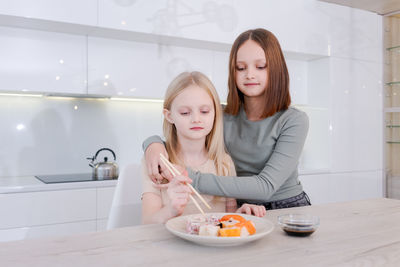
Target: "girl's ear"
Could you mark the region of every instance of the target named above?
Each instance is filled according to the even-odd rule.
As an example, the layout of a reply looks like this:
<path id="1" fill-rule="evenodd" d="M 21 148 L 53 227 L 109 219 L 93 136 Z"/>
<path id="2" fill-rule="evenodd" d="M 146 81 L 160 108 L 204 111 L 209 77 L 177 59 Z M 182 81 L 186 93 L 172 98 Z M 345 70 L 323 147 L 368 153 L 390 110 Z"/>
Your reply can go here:
<path id="1" fill-rule="evenodd" d="M 172 124 L 173 124 L 173 121 L 171 117 L 171 112 L 167 109 L 163 109 L 163 114 L 166 120 Z"/>

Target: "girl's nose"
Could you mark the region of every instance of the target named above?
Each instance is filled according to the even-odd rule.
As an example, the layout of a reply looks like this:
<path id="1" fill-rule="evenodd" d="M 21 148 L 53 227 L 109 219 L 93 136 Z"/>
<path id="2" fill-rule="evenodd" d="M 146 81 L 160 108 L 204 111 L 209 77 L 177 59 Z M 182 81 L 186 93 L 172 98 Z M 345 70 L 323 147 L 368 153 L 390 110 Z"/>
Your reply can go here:
<path id="1" fill-rule="evenodd" d="M 254 69 L 251 67 L 250 67 L 247 69 L 246 78 L 249 79 L 255 78 L 254 73 Z"/>
<path id="2" fill-rule="evenodd" d="M 196 123 L 200 122 L 200 114 L 196 112 L 193 112 L 192 115 L 192 123 Z"/>

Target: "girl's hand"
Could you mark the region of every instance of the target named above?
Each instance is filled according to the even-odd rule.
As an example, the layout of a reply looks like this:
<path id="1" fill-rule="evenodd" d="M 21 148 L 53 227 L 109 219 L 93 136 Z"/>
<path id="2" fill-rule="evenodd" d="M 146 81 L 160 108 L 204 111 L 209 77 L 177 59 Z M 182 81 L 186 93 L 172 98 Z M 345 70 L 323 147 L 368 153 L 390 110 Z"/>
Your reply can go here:
<path id="1" fill-rule="evenodd" d="M 190 178 L 180 175 L 182 176 L 176 176 L 168 185 L 167 194 L 169 198 L 169 202 L 166 204 L 169 209 L 172 217 L 178 216 L 182 214 L 186 206 L 189 201 L 189 195 L 191 194 L 191 190 L 186 183 L 192 182 Z"/>
<path id="2" fill-rule="evenodd" d="M 249 204 L 245 203 L 235 212 L 240 213 L 251 215 L 254 215 L 258 217 L 262 217 L 266 215 L 266 210 L 264 206 L 262 205 Z"/>
<path id="3" fill-rule="evenodd" d="M 153 144 L 149 145 L 145 152 L 145 158 L 147 167 L 147 171 L 149 176 L 153 182 L 153 183 L 160 184 L 164 179 L 164 178 L 168 180 L 169 182 L 172 178 L 172 175 L 162 162 L 160 158 L 160 153 L 163 154 L 168 160 L 168 155 L 166 150 L 164 144 L 158 143 L 151 143 Z"/>
<path id="4" fill-rule="evenodd" d="M 173 164 L 173 165 L 182 175 L 186 177 L 186 182 L 192 183 L 192 181 L 188 176 L 188 174 L 185 168 L 179 165 L 177 165 Z M 166 183 L 157 183 L 153 184 L 154 187 L 161 190 L 162 189 L 169 188 L 170 185 L 172 180 L 174 180 L 174 177 L 173 177 Z M 172 177 L 172 174 L 171 175 Z"/>

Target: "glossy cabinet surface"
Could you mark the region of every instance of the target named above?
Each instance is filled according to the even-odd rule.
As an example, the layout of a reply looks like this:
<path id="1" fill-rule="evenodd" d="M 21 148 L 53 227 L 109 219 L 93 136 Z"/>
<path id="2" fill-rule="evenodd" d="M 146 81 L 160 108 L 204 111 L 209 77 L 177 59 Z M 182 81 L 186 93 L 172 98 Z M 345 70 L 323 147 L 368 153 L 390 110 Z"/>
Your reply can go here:
<path id="1" fill-rule="evenodd" d="M 0 241 L 5 241 L 36 238 L 41 237 L 70 235 L 71 234 L 104 230 L 108 217 L 113 197 L 115 187 L 105 187 L 103 188 L 96 188 L 65 190 L 60 190 L 36 192 L 20 193 L 0 194 L 0 213 L 9 215 L 3 217 L 0 223 Z"/>
<path id="2" fill-rule="evenodd" d="M 365 199 L 378 198 L 382 197 L 382 173 L 379 169 L 378 171 L 353 172 L 341 173 L 328 173 L 304 174 L 299 176 L 299 179 L 303 186 L 304 191 L 307 193 L 313 205 Z"/>
<path id="3" fill-rule="evenodd" d="M 226 42 L 231 43 L 236 33 L 239 16 L 238 11 L 235 10 L 230 0 L 212 1 L 200 1 L 196 0 L 182 1 L 173 0 L 173 1 L 162 0 L 146 1 L 136 1 L 132 0 L 124 1 L 99 0 L 99 26 L 102 27 L 164 35 L 180 37 L 191 39 L 205 40 L 217 42 Z"/>
<path id="4" fill-rule="evenodd" d="M 83 36 L 15 28 L 5 27 L 0 27 L 0 41 L 1 45 L 0 54 L 0 75 L 1 79 L 0 90 L 5 91 L 28 92 L 67 93 L 71 93 L 82 94 L 86 93 L 86 84 L 87 80 L 86 75 L 86 38 Z"/>
<path id="5" fill-rule="evenodd" d="M 0 1 L 0 14 L 30 18 L 43 19 L 43 20 L 58 21 L 89 25 L 97 25 L 97 0 L 87 0 L 83 1 L 77 0 L 60 1 L 46 0 L 14 0 L 12 1 Z"/>
<path id="6" fill-rule="evenodd" d="M 96 221 L 92 220 L 91 221 L 87 221 L 67 223 L 63 223 L 47 225 L 33 226 L 24 227 L 7 229 L 0 229 L 0 242 L 29 239 L 38 238 L 52 237 L 59 236 L 65 236 L 73 234 L 83 233 L 88 232 L 96 232 Z"/>
<path id="7" fill-rule="evenodd" d="M 88 59 L 89 79 L 89 93 L 96 94 L 101 94 L 113 96 L 125 96 L 162 99 L 169 83 L 180 73 L 184 71 L 200 71 L 207 75 L 211 80 L 214 76 L 213 69 L 213 51 L 203 49 L 199 49 L 152 44 L 148 43 L 124 41 L 89 37 L 89 55 Z"/>
<path id="8" fill-rule="evenodd" d="M 107 219 L 110 212 L 110 209 L 112 204 L 113 196 L 114 198 L 115 187 L 106 187 L 102 188 L 97 188 L 97 197 L 96 214 L 96 218 L 97 220 L 104 219 L 102 220 Z"/>
<path id="9" fill-rule="evenodd" d="M 10 214 L 13 216 L 6 216 L 1 220 L 0 225 L 2 229 L 6 228 L 32 226 L 78 221 L 93 220 L 96 218 L 96 189 L 84 189 L 80 190 L 73 190 L 41 192 L 37 192 L 14 194 L 0 194 L 1 214 Z"/>

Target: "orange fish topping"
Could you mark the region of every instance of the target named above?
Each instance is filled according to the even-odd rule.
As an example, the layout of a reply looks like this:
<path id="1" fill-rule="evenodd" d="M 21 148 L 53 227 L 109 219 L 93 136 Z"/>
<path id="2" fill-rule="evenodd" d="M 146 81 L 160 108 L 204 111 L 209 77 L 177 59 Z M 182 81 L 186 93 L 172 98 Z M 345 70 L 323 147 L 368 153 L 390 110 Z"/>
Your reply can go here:
<path id="1" fill-rule="evenodd" d="M 239 221 L 237 222 L 242 223 L 246 221 L 242 216 L 235 214 L 230 214 L 223 216 L 219 221 L 221 222 L 225 221 L 234 220 Z"/>
<path id="2" fill-rule="evenodd" d="M 223 228 L 219 229 L 219 235 L 222 237 L 227 237 L 240 236 L 241 234 L 241 228 L 235 227 L 233 228 Z"/>

